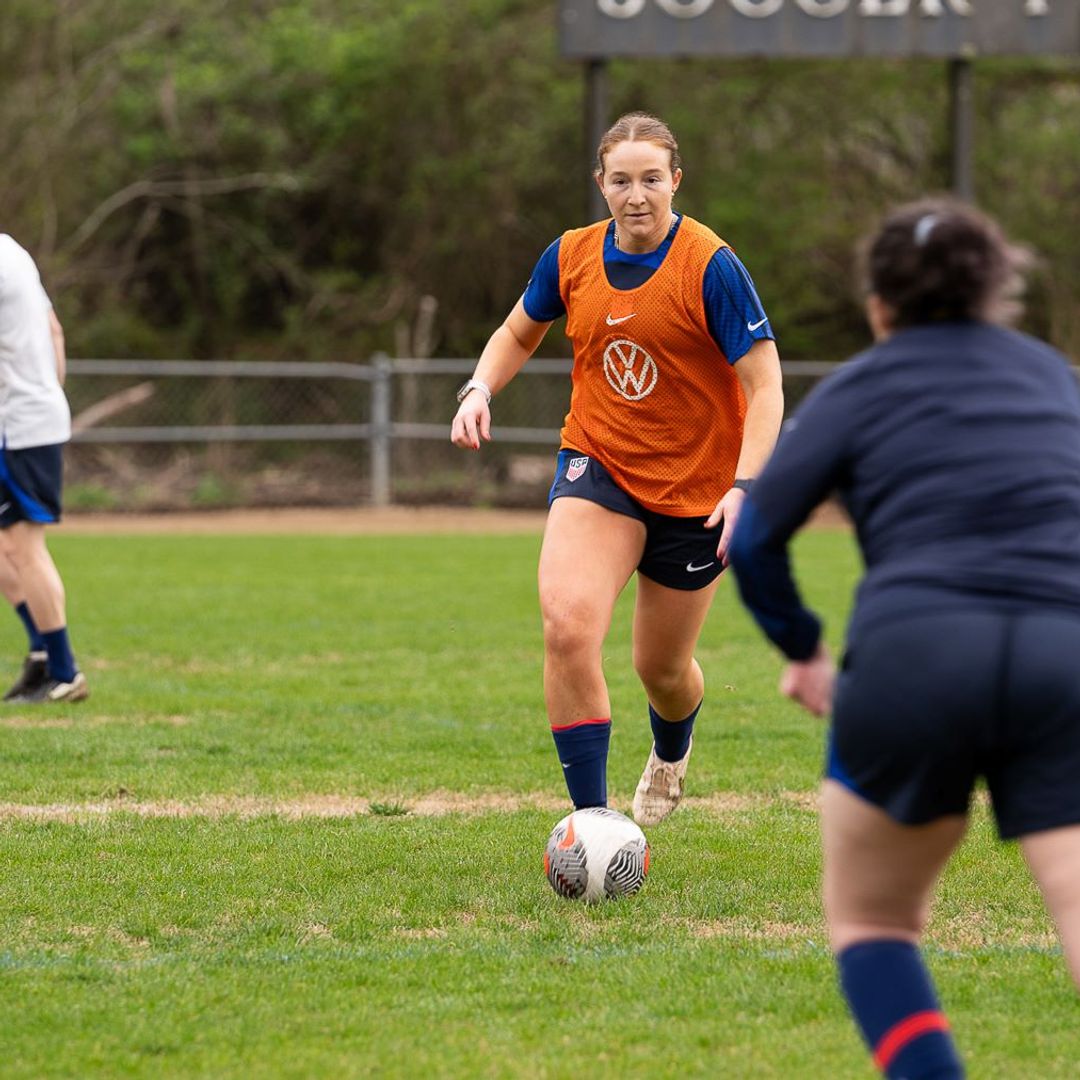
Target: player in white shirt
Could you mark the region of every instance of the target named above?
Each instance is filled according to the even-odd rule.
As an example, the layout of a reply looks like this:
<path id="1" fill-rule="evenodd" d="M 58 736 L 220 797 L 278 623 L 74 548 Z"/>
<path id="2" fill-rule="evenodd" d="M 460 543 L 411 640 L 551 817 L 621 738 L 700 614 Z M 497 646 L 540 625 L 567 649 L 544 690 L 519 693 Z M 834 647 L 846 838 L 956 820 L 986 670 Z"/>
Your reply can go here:
<path id="1" fill-rule="evenodd" d="M 87 680 L 75 663 L 67 633 L 64 585 L 45 543 L 45 525 L 59 521 L 61 513 L 62 448 L 71 435 L 70 410 L 62 388 L 65 374 L 64 335 L 32 257 L 10 236 L 0 233 L 0 590 L 22 618 L 31 644 L 21 675 L 3 699 L 23 704 L 82 700 L 88 696 Z"/>

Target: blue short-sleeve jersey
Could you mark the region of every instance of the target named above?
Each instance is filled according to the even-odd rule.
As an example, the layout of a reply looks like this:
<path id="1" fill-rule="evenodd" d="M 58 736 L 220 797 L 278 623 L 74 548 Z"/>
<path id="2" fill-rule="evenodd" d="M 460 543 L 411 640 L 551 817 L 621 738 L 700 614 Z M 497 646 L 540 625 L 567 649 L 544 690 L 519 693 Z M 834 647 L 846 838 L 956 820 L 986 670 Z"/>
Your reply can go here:
<path id="1" fill-rule="evenodd" d="M 732 250 L 726 247 L 717 251 L 706 268 L 702 285 L 708 331 L 730 363 L 734 363 L 744 355 L 757 340 L 774 338 L 769 322 L 749 273 Z M 614 222 L 610 223 L 605 235 L 604 264 L 609 283 L 616 289 L 628 290 L 639 287 L 659 268 L 671 245 L 682 219 L 677 214 L 672 228 L 662 244 L 653 252 L 634 254 L 621 251 L 614 245 Z M 526 315 L 538 322 L 550 322 L 566 314 L 560 290 L 559 269 L 559 239 L 547 248 L 538 261 L 522 298 Z"/>

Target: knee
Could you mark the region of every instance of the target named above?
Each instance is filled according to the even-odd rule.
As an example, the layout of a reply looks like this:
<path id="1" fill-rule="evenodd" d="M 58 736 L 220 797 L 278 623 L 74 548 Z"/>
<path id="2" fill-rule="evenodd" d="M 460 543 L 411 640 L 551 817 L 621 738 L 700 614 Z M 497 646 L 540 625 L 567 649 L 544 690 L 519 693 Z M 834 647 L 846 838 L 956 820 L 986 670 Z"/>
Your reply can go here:
<path id="1" fill-rule="evenodd" d="M 635 670 L 644 687 L 652 694 L 662 697 L 680 691 L 686 684 L 693 667 L 693 659 L 688 662 L 667 655 L 635 648 L 633 660 Z"/>
<path id="2" fill-rule="evenodd" d="M 856 911 L 830 911 L 828 901 L 826 907 L 829 939 L 833 951 L 837 953 L 852 945 L 867 941 L 889 939 L 906 941 L 915 945 L 919 944 L 928 921 L 930 910 L 929 904 L 917 905 L 883 905 L 876 909 L 872 905 Z"/>
<path id="3" fill-rule="evenodd" d="M 553 659 L 564 659 L 599 650 L 603 637 L 603 630 L 597 615 L 586 605 L 569 598 L 541 597 L 541 605 L 545 650 L 546 655 Z"/>

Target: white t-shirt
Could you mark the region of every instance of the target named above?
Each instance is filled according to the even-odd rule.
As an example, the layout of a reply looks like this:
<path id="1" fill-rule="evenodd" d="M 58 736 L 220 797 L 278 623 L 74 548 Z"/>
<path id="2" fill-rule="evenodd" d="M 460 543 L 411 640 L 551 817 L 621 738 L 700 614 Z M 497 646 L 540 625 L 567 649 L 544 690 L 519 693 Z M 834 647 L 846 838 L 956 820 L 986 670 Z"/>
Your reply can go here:
<path id="1" fill-rule="evenodd" d="M 0 234 L 0 426 L 7 448 L 16 449 L 67 442 L 71 433 L 69 406 L 58 378 L 56 356 L 52 339 L 49 315 L 52 306 L 32 257 L 10 235 Z"/>

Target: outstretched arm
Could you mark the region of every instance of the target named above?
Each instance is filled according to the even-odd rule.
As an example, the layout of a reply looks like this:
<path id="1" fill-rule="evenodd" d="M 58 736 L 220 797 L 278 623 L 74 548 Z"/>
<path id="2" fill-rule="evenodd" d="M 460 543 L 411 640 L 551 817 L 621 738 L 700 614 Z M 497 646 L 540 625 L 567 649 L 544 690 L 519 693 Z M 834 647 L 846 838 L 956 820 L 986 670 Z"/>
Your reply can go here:
<path id="1" fill-rule="evenodd" d="M 519 299 L 505 321 L 492 335 L 482 353 L 473 374 L 474 379 L 485 384 L 494 396 L 514 377 L 540 344 L 551 323 L 536 321 L 526 314 L 523 301 Z M 456 446 L 478 450 L 482 440 L 490 441 L 490 409 L 487 397 L 480 389 L 473 389 L 463 400 L 452 423 L 451 441 Z"/>
<path id="2" fill-rule="evenodd" d="M 821 621 L 804 605 L 792 576 L 788 547 L 791 538 L 812 511 L 839 482 L 847 467 L 849 435 L 858 407 L 833 378 L 817 388 L 786 429 L 766 469 L 741 508 L 741 516 L 728 553 L 742 599 L 764 632 L 790 661 L 781 679 L 781 691 L 819 716 L 830 711 L 835 673 L 833 662 L 821 638 Z"/>

